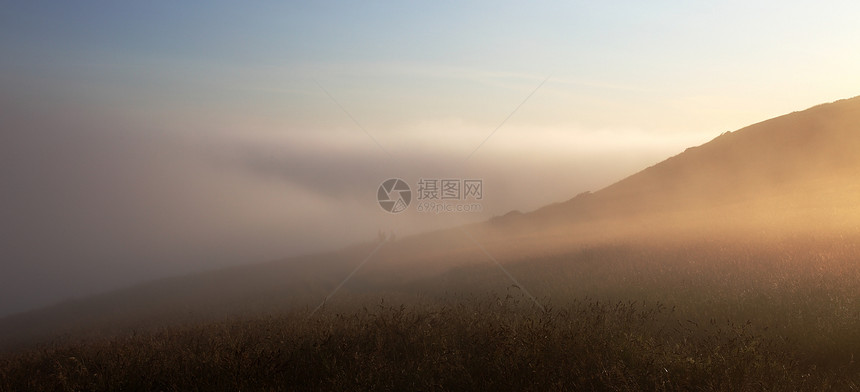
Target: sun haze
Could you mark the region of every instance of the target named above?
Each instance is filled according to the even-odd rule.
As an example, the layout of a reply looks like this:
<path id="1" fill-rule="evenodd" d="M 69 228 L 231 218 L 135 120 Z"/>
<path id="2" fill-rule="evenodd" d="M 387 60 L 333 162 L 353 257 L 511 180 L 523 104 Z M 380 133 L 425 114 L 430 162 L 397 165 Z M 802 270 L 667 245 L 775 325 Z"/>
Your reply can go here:
<path id="1" fill-rule="evenodd" d="M 63 1 L 4 1 L 0 20 L 0 390 L 282 390 L 648 390 L 851 389 L 860 384 L 857 306 L 860 170 L 859 2 L 582 2 L 261 2 Z"/>

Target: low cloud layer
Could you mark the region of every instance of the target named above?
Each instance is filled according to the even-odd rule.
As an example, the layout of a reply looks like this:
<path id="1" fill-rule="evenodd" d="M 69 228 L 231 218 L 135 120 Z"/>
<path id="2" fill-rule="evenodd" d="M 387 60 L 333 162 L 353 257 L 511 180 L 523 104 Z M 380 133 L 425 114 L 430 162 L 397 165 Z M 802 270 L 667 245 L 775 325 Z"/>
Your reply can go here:
<path id="1" fill-rule="evenodd" d="M 240 126 L 208 129 L 206 125 L 140 121 L 112 113 L 101 113 L 92 106 L 7 99 L 9 111 L 3 113 L 0 176 L 4 185 L 0 198 L 3 223 L 0 244 L 4 250 L 0 288 L 0 315 L 161 277 L 244 263 L 253 263 L 324 250 L 374 238 L 379 230 L 393 231 L 400 236 L 489 218 L 515 209 L 528 210 L 567 199 L 584 190 L 594 190 L 678 151 L 686 141 L 667 138 L 662 142 L 629 132 L 593 132 L 535 129 L 513 125 L 496 134 L 466 160 L 491 130 L 459 123 L 421 124 L 395 132 L 382 132 L 371 136 L 349 123 L 328 133 L 288 129 L 282 132 L 251 131 Z M 415 206 L 400 214 L 385 213 L 376 202 L 377 187 L 385 178 L 400 177 L 415 187 L 419 178 L 483 179 L 484 190 L 480 213 L 417 213 Z"/>

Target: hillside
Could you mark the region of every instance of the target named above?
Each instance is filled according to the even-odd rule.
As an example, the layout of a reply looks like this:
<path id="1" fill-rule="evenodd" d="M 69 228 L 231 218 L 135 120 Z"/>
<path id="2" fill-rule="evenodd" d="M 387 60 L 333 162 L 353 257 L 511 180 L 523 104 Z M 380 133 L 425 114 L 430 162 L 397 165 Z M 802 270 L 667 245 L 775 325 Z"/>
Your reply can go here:
<path id="1" fill-rule="evenodd" d="M 689 233 L 691 228 L 724 226 L 738 231 L 730 234 L 743 237 L 738 221 L 778 229 L 806 224 L 820 235 L 831 222 L 843 231 L 857 228 L 855 200 L 859 200 L 860 148 L 860 97 L 823 105 L 775 118 L 720 136 L 703 145 L 692 148 L 603 189 L 525 214 L 509 214 L 484 223 L 464 228 L 501 263 L 527 263 L 567 254 L 590 244 L 622 240 L 656 241 L 655 232 Z M 172 323 L 188 323 L 288 309 L 313 309 L 379 244 L 371 243 L 352 246 L 326 254 L 305 256 L 163 280 L 0 319 L 0 334 L 7 343 L 41 339 L 61 333 L 81 334 L 124 331 Z M 408 237 L 384 245 L 338 295 L 338 300 L 359 302 L 366 298 L 411 298 L 418 294 L 469 291 L 470 286 L 481 287 L 484 282 L 464 282 L 462 276 L 484 276 L 487 265 L 498 274 L 481 249 L 458 228 Z M 493 275 L 494 285 L 511 283 L 502 275 Z"/>
<path id="2" fill-rule="evenodd" d="M 700 146 L 691 148 L 596 192 L 582 194 L 565 202 L 551 205 L 528 214 L 516 214 L 506 218 L 497 219 L 496 223 L 525 224 L 568 223 L 667 214 L 715 212 L 712 217 L 726 220 L 725 214 L 737 212 L 749 219 L 751 212 L 773 218 L 809 212 L 803 219 L 829 219 L 834 215 L 816 209 L 824 205 L 829 209 L 855 213 L 856 200 L 860 200 L 860 119 L 860 96 L 817 106 L 758 123 L 733 132 L 727 132 Z"/>

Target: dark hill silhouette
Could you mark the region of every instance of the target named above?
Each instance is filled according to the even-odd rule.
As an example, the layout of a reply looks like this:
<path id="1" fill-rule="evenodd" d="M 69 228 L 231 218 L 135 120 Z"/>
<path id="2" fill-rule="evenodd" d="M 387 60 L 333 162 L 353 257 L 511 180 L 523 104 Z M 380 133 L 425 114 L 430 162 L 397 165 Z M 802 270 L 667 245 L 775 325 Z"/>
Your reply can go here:
<path id="1" fill-rule="evenodd" d="M 860 96 L 774 118 L 718 137 L 701 146 L 694 147 L 601 190 L 526 213 L 512 212 L 480 224 L 416 235 L 385 243 L 371 261 L 343 288 L 340 298 L 360 298 L 364 294 L 409 295 L 412 282 L 421 282 L 424 288 L 436 281 L 444 288 L 444 278 L 452 271 L 477 263 L 487 263 L 487 256 L 471 238 L 478 241 L 502 263 L 531 260 L 592 239 L 612 236 L 619 238 L 648 235 L 659 225 L 662 231 L 678 226 L 686 233 L 691 226 L 713 226 L 719 219 L 730 229 L 740 220 L 781 227 L 829 224 L 842 218 L 856 229 L 855 221 L 844 217 L 860 218 L 855 206 L 860 199 Z M 345 248 L 338 251 L 173 278 L 0 319 L 0 334 L 7 343 L 27 337 L 45 337 L 60 331 L 123 330 L 168 322 L 192 322 L 296 306 L 314 308 L 378 244 L 374 242 Z"/>

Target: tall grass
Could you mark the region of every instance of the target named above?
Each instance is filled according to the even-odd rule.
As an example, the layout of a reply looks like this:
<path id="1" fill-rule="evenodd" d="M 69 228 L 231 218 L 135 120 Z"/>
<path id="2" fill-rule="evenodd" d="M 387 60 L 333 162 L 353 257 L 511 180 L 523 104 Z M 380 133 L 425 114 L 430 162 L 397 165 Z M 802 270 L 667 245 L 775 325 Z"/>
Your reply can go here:
<path id="1" fill-rule="evenodd" d="M 736 241 L 676 245 L 609 244 L 507 266 L 547 309 L 542 312 L 493 265 L 466 268 L 423 282 L 414 282 L 410 290 L 422 293 L 411 301 L 404 288 L 379 300 L 360 299 L 346 291 L 320 311 L 296 310 L 166 327 L 141 333 L 41 345 L 0 356 L 0 391 L 78 391 L 155 390 L 163 391 L 342 390 L 603 390 L 623 391 L 860 390 L 860 366 L 853 360 L 860 351 L 860 254 L 850 240 L 792 241 L 764 245 Z"/>
<path id="2" fill-rule="evenodd" d="M 679 318 L 671 309 L 659 304 L 575 302 L 541 312 L 519 298 L 508 296 L 443 305 L 379 306 L 347 313 L 324 313 L 308 318 L 305 312 L 262 318 L 235 320 L 189 327 L 175 327 L 152 333 L 29 350 L 4 358 L 0 370 L 0 391 L 162 390 L 166 391 L 273 390 L 540 390 L 817 390 L 837 386 L 847 388 L 856 386 L 856 368 L 836 367 L 822 370 L 795 357 L 789 342 L 762 332 L 752 325 L 712 321 L 704 325 Z"/>

